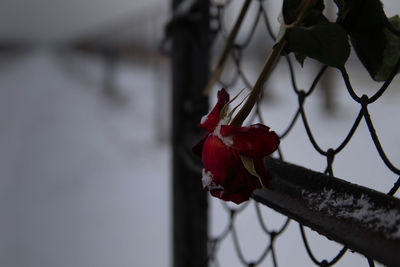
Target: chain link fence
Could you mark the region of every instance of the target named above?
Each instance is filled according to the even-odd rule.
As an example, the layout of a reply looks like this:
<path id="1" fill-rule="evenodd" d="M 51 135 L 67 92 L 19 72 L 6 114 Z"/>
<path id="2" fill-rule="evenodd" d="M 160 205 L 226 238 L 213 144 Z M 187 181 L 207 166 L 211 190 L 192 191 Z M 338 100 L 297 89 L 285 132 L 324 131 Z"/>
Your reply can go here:
<path id="1" fill-rule="evenodd" d="M 267 113 L 276 106 L 277 90 L 290 86 L 290 90 L 285 91 L 284 97 L 291 100 L 287 102 L 290 106 L 280 116 L 285 125 L 279 132 L 282 145 L 289 138 L 297 138 L 299 125 L 302 125 L 304 139 L 298 142 L 311 144 L 313 156 L 319 155 L 318 164 L 309 164 L 312 169 L 322 168 L 323 178 L 336 176 L 335 160 L 347 149 L 352 149 L 351 142 L 357 142 L 358 132 L 367 131 L 380 159 L 375 162 L 385 166 L 385 176 L 391 181 L 385 181 L 384 185 L 393 184 L 385 189 L 388 196 L 395 196 L 400 186 L 400 166 L 397 152 L 392 159 L 385 150 L 376 125 L 381 125 L 372 118 L 370 109 L 383 108 L 380 101 L 387 93 L 400 65 L 400 58 L 388 78 L 383 84 L 376 83 L 377 89 L 367 90 L 354 86 L 351 77 L 346 69 L 333 73 L 329 67 L 320 65 L 315 62 L 307 62 L 308 68 L 299 68 L 293 60 L 291 55 L 284 55 L 273 75 L 279 78 L 266 84 L 263 94 L 246 123 L 260 122 L 269 126 L 271 115 Z M 211 219 L 207 248 L 207 261 L 209 266 L 226 266 L 221 261 L 220 251 L 223 246 L 233 249 L 234 253 L 230 252 L 229 256 L 244 266 L 258 266 L 262 264 L 266 266 L 277 266 L 280 261 L 277 243 L 284 239 L 290 225 L 298 224 L 292 218 L 300 223 L 296 234 L 301 237 L 309 262 L 319 266 L 331 266 L 341 261 L 344 255 L 353 249 L 345 245 L 338 248 L 334 256 L 321 260 L 314 253 L 320 246 L 309 241 L 309 230 L 304 227 L 301 216 L 292 215 L 284 209 L 276 208 L 280 212 L 289 216 L 278 219 L 279 223 L 270 226 L 264 213 L 269 213 L 268 208 L 259 203 L 267 204 L 262 195 L 257 193 L 254 200 L 238 206 L 211 200 Z M 251 89 L 263 64 L 276 39 L 276 33 L 279 25 L 276 19 L 279 4 L 269 0 L 248 1 L 248 8 L 245 20 L 229 52 L 227 62 L 217 83 L 212 90 L 210 95 L 216 95 L 215 91 L 223 87 L 234 93 L 244 87 Z M 242 5 L 246 1 L 216 0 L 210 3 L 210 44 L 214 49 L 211 60 L 215 61 L 221 53 L 221 47 L 230 40 L 229 34 Z M 319 132 L 325 130 L 313 126 L 311 118 L 321 117 L 328 122 L 334 119 L 339 121 L 337 114 L 340 106 L 334 105 L 336 90 L 347 90 L 345 97 L 354 104 L 352 112 L 345 114 L 346 120 L 350 116 L 354 116 L 351 125 L 342 126 L 346 130 L 340 129 L 342 138 L 339 142 L 327 140 L 319 141 L 317 137 Z M 246 230 L 242 234 L 237 226 L 241 216 L 249 216 L 247 210 L 254 208 L 255 217 L 244 219 L 256 221 L 262 231 L 261 237 L 265 240 L 263 249 L 254 248 L 254 244 L 244 244 L 239 235 L 246 235 Z M 313 200 L 308 200 L 321 206 L 325 200 L 316 200 L 327 191 L 336 196 L 336 191 L 329 191 L 324 186 L 314 190 L 312 194 Z M 281 161 L 286 160 L 285 149 L 291 149 L 283 145 L 275 155 Z M 374 266 L 375 255 L 365 254 L 365 265 Z M 388 117 L 394 127 L 390 131 L 395 135 L 398 130 L 395 115 Z M 186 156 L 193 169 L 201 173 L 201 166 Z M 308 188 L 294 181 L 303 196 Z M 249 246 L 259 254 L 249 257 L 246 253 Z M 308 103 L 315 105 L 319 103 L 323 109 L 313 108 L 310 114 Z M 368 192 L 363 187 L 358 195 L 361 199 Z M 306 152 L 298 154 L 301 161 L 308 156 Z M 328 233 L 330 239 L 341 240 Z M 274 176 L 274 164 L 272 161 L 271 170 Z M 399 224 L 398 212 L 394 221 Z M 295 252 L 287 250 L 288 257 Z M 400 36 L 394 29 L 390 29 L 395 35 Z M 217 217 L 227 217 L 226 221 L 221 220 Z M 293 169 L 292 164 L 283 168 Z M 392 92 L 391 97 L 400 97 Z M 363 159 L 354 157 L 355 162 Z M 342 169 L 340 175 L 347 174 Z M 320 122 L 318 127 L 325 127 Z M 292 172 L 301 176 L 300 172 Z M 371 242 L 371 240 L 365 240 L 361 242 Z M 311 217 L 310 221 L 317 220 Z M 361 149 L 358 153 L 364 153 Z M 293 235 L 293 231 L 287 234 Z M 225 244 L 231 241 L 231 245 Z M 310 174 L 306 171 L 305 176 Z M 325 234 L 324 230 L 319 232 Z M 387 200 L 392 201 L 393 197 Z M 365 186 L 369 186 L 368 181 Z M 291 113 L 287 114 L 288 109 Z"/>

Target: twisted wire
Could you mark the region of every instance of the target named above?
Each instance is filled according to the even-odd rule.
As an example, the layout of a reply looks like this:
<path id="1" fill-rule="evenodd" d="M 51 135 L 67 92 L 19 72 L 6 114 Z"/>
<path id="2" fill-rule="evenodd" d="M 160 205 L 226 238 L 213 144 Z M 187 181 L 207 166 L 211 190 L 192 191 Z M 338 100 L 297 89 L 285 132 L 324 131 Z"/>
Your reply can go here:
<path id="1" fill-rule="evenodd" d="M 304 108 L 306 101 L 315 91 L 322 78 L 327 72 L 328 66 L 322 66 L 312 80 L 307 90 L 300 89 L 297 82 L 296 73 L 290 55 L 284 55 L 287 66 L 291 84 L 294 94 L 297 98 L 297 108 L 279 137 L 283 139 L 290 135 L 296 123 L 301 120 L 308 138 L 312 146 L 321 156 L 326 158 L 325 174 L 333 176 L 334 171 L 333 164 L 335 157 L 350 143 L 364 118 L 373 143 L 381 160 L 391 172 L 395 175 L 396 179 L 387 194 L 392 196 L 400 189 L 400 168 L 393 163 L 386 154 L 374 126 L 368 107 L 382 97 L 389 87 L 400 68 L 400 57 L 387 80 L 375 92 L 371 97 L 364 95 L 360 96 L 355 92 L 346 68 L 339 69 L 343 82 L 351 99 L 359 105 L 359 110 L 354 117 L 354 121 L 338 145 L 323 149 L 315 137 L 313 129 L 308 119 L 308 115 Z M 271 230 L 262 215 L 260 204 L 253 201 L 235 208 L 223 203 L 224 210 L 228 213 L 229 220 L 221 232 L 215 236 L 209 238 L 209 263 L 220 266 L 217 253 L 219 246 L 226 238 L 230 234 L 233 240 L 235 252 L 240 263 L 244 266 L 258 266 L 270 255 L 273 266 L 278 266 L 278 259 L 276 254 L 275 241 L 280 238 L 288 227 L 291 220 L 287 217 L 277 230 Z M 256 34 L 256 30 L 259 23 L 263 23 L 271 41 L 276 41 L 276 36 L 269 18 L 267 5 L 270 0 L 253 0 L 251 5 L 258 5 L 247 34 L 241 41 L 235 40 L 234 48 L 230 52 L 230 57 L 232 64 L 228 67 L 234 70 L 234 75 L 228 80 L 219 79 L 218 83 L 228 89 L 241 81 L 247 87 L 252 89 L 252 84 L 242 63 L 244 50 L 248 49 Z M 265 247 L 255 261 L 249 261 L 241 248 L 240 242 L 235 224 L 235 218 L 251 205 L 255 206 L 257 220 L 262 230 L 269 238 Z M 331 266 L 339 262 L 349 249 L 342 247 L 331 260 L 318 260 L 314 255 L 303 226 L 299 224 L 301 237 L 308 256 L 316 266 Z M 214 3 L 218 11 L 213 19 L 218 22 L 215 33 L 214 39 L 218 36 L 226 42 L 229 31 L 224 22 L 227 18 L 225 10 L 235 1 L 227 0 Z M 261 98 L 257 103 L 250 120 L 257 119 L 263 124 L 261 108 L 262 103 Z M 386 28 L 399 37 L 400 33 L 389 24 Z M 280 159 L 284 158 L 283 151 L 278 147 L 277 155 Z M 374 260 L 367 257 L 368 266 L 374 266 Z"/>

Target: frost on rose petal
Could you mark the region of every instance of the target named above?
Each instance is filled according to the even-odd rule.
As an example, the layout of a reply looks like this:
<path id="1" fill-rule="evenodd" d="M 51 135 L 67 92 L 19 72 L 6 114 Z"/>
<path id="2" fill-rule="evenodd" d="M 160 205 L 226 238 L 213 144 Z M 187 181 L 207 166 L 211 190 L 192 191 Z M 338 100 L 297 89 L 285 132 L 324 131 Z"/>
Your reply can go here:
<path id="1" fill-rule="evenodd" d="M 207 119 L 209 114 L 207 114 L 203 116 L 202 117 L 200 121 L 200 124 L 206 123 L 205 122 Z"/>
<path id="2" fill-rule="evenodd" d="M 222 186 L 218 185 L 212 180 L 212 176 L 211 172 L 207 171 L 206 172 L 204 168 L 202 170 L 202 183 L 203 189 L 214 190 L 218 190 L 216 189 L 223 190 L 224 188 Z"/>
<path id="3" fill-rule="evenodd" d="M 217 126 L 213 133 L 213 135 L 218 137 L 226 146 L 231 147 L 233 144 L 233 138 L 232 136 L 228 136 L 224 137 L 221 135 L 221 126 L 227 124 L 225 120 L 221 120 Z"/>

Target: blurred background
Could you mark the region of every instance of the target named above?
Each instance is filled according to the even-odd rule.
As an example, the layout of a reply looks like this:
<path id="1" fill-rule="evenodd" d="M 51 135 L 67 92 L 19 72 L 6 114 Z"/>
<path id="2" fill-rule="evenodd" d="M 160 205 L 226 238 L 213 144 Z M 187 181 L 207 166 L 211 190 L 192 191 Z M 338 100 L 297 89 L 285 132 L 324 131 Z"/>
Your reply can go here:
<path id="1" fill-rule="evenodd" d="M 0 266 L 15 267 L 27 266 L 31 267 L 146 266 L 171 266 L 170 134 L 171 82 L 168 57 L 159 51 L 170 12 L 171 1 L 155 0 L 69 0 L 2 0 L 0 6 Z M 383 191 L 392 184 L 393 179 L 382 181 L 364 179 L 369 174 L 392 177 L 381 162 L 379 166 L 372 165 L 378 158 L 370 141 L 366 147 L 362 141 L 355 143 L 337 162 L 339 176 L 352 177 L 355 182 Z M 338 108 L 328 108 L 323 95 L 314 100 L 311 119 L 321 129 L 318 133 L 323 143 L 342 139 L 344 130 L 351 126 L 353 118 L 347 121 L 348 114 L 358 113 L 343 89 L 330 99 Z M 399 90 L 390 90 L 381 107 L 373 111 L 383 135 L 385 149 L 395 163 L 400 161 L 398 127 L 393 130 L 393 120 L 386 120 L 400 115 L 398 106 Z M 271 81 L 277 90 L 270 93 L 265 110 L 267 124 L 278 131 L 284 128 L 281 115 L 292 114 L 293 101 L 287 99 L 285 91 L 278 89 L 286 78 L 279 70 Z M 288 160 L 318 170 L 325 164 L 305 142 L 299 143 L 297 138 L 306 138 L 300 125 L 294 137 L 283 144 Z M 279 244 L 281 249 L 277 252 L 284 266 L 310 266 L 309 260 L 302 265 L 294 253 L 289 257 L 285 256 L 288 250 L 298 252 L 299 258 L 306 258 L 305 252 L 297 233 L 291 230 Z M 250 231 L 254 214 L 242 216 L 241 229 L 245 229 L 245 252 L 257 254 L 259 245 L 263 246 L 263 237 Z M 218 202 L 211 202 L 211 233 L 218 233 L 226 221 Z M 253 80 L 256 76 L 265 54 L 261 37 L 250 57 Z M 359 64 L 351 62 L 354 80 L 361 84 L 360 88 L 376 88 Z M 221 266 L 240 266 L 232 251 L 232 244 L 228 243 L 221 250 Z M 400 12 L 400 4 L 395 0 L 385 0 L 385 9 L 390 16 Z M 361 152 L 368 151 L 365 156 L 349 169 L 348 160 Z M 344 266 L 356 266 L 359 259 L 349 258 Z M 277 14 L 281 5 L 279 1 L 269 5 Z M 366 129 L 356 140 L 369 140 Z M 275 214 L 268 214 L 273 221 L 281 222 L 282 218 Z M 316 235 L 315 242 L 330 242 Z M 238 10 L 232 9 L 232 18 L 236 17 Z M 397 89 L 399 83 L 396 79 L 392 86 Z M 326 245 L 329 254 L 332 245 Z M 302 79 L 309 81 L 307 74 Z M 333 251 L 340 247 L 334 244 Z"/>
<path id="2" fill-rule="evenodd" d="M 18 267 L 25 266 L 82 266 L 169 266 L 170 255 L 169 160 L 168 137 L 169 91 L 170 87 L 167 58 L 158 52 L 168 14 L 170 2 L 159 0 L 121 0 L 113 1 L 99 0 L 77 1 L 43 0 L 9 0 L 0 2 L 0 225 L 0 266 Z"/>

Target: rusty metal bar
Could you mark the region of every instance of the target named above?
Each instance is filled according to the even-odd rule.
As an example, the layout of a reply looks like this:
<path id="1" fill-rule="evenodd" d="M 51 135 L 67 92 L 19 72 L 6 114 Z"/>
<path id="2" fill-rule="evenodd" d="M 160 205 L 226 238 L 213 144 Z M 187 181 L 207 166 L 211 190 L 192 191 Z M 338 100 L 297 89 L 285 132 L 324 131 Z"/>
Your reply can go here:
<path id="1" fill-rule="evenodd" d="M 332 177 L 298 166 L 267 157 L 266 165 L 273 177 L 272 183 L 274 190 L 263 189 L 255 191 L 253 198 L 257 201 L 266 205 L 331 239 L 340 243 L 351 249 L 388 266 L 400 266 L 400 200 L 396 198 L 365 187 L 350 183 L 338 178 Z"/>

